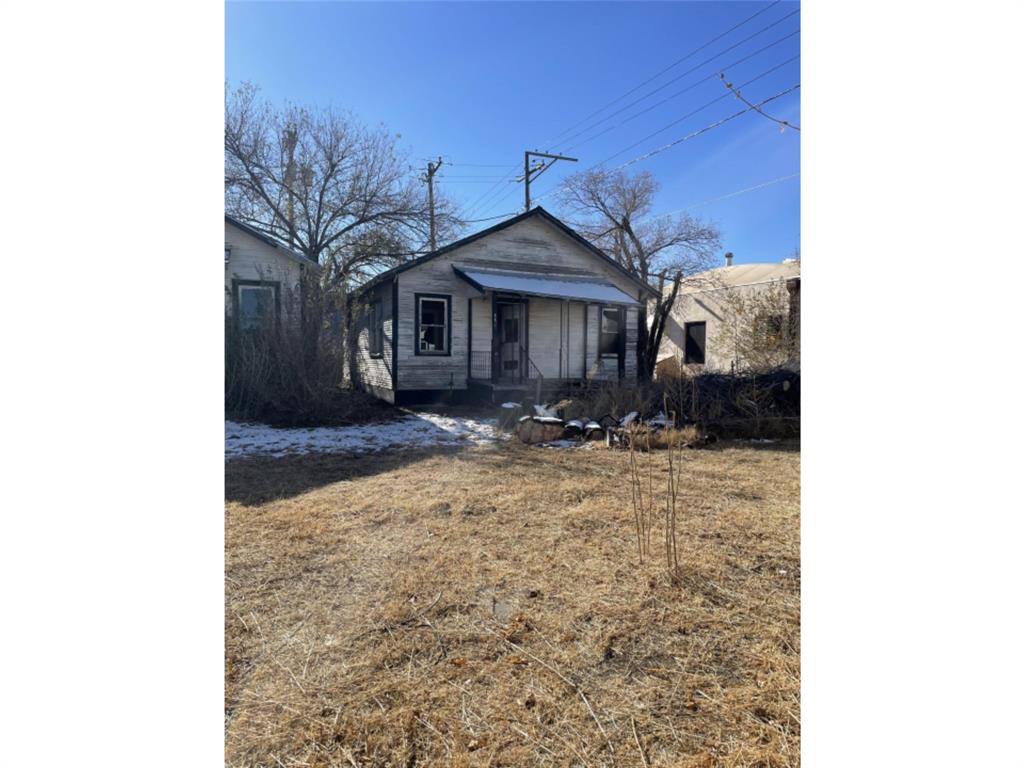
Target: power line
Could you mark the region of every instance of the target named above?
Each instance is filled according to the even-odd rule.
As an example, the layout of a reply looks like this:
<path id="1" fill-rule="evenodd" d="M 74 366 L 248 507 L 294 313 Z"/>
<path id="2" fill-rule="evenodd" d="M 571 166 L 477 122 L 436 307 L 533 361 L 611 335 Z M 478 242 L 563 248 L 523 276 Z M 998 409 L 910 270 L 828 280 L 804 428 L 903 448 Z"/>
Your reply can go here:
<path id="1" fill-rule="evenodd" d="M 652 221 L 716 202 L 717 202 L 771 186 L 800 176 L 799 172 L 770 180 L 742 189 L 712 198 L 671 211 L 642 219 L 638 223 L 648 221 Z"/>
<path id="2" fill-rule="evenodd" d="M 799 89 L 801 85 L 797 84 L 763 100 L 757 104 L 730 115 L 689 134 L 629 160 L 614 168 L 613 170 L 620 170 L 664 151 L 684 142 L 708 132 L 725 124 L 757 108 Z M 551 194 L 558 188 L 554 188 L 534 198 L 538 200 Z M 604 164 L 607 160 L 585 169 L 590 170 Z"/>
<path id="3" fill-rule="evenodd" d="M 599 114 L 609 107 L 634 93 L 638 90 L 697 53 L 731 33 L 777 5 L 782 0 L 775 0 L 771 4 L 761 9 L 718 35 L 661 70 L 657 73 L 625 93 L 614 99 L 607 104 L 558 134 L 545 144 L 551 147 L 560 137 Z"/>
<path id="4" fill-rule="evenodd" d="M 662 127 L 601 161 L 587 168 L 589 170 L 598 167 L 640 145 L 652 138 L 674 126 L 692 117 L 711 106 L 729 97 L 730 93 L 726 92 Z M 742 84 L 740 88 L 745 87 L 771 74 L 798 59 L 801 54 L 797 54 L 760 73 Z M 488 203 L 492 206 L 507 199 L 510 193 L 494 198 Z M 534 197 L 535 201 L 550 196 L 556 188 L 552 189 Z M 750 110 L 748 109 L 734 116 L 738 115 Z"/>
<path id="5" fill-rule="evenodd" d="M 604 159 L 596 165 L 601 165 L 635 148 L 641 144 L 720 101 L 728 98 L 731 94 L 727 92 L 715 98 L 683 116 L 676 119 L 623 149 Z M 800 58 L 800 53 L 762 72 L 737 87 L 743 88 L 769 75 Z"/>
<path id="6" fill-rule="evenodd" d="M 739 47 L 800 12 L 798 8 L 747 37 L 701 62 L 613 112 L 561 141 L 555 146 L 561 146 L 575 138 L 584 134 L 621 113 L 645 100 L 674 83 L 699 69 L 725 54 Z M 772 47 L 767 46 L 757 53 Z M 735 66 L 736 62 L 725 67 Z"/>
<path id="7" fill-rule="evenodd" d="M 615 168 L 618 170 L 627 167 L 650 157 L 722 125 L 746 113 L 799 89 L 800 85 L 796 84 L 785 90 L 763 100 L 757 104 L 746 108 L 715 123 L 700 129 L 679 139 L 675 140 L 628 161 Z"/>
<path id="8" fill-rule="evenodd" d="M 574 129 L 645 86 L 676 66 L 777 5 L 780 0 L 775 1 L 692 51 L 559 134 L 552 141 Z M 564 140 L 561 144 L 596 127 L 611 118 L 682 78 L 721 55 L 739 46 L 798 13 L 799 9 L 784 16 L 684 73 L 679 75 L 601 120 Z M 514 172 L 513 168 L 498 180 L 471 204 L 467 212 L 471 214 L 479 210 L 484 211 L 509 197 L 513 190 L 502 193 L 500 188 L 503 182 L 511 178 Z M 713 74 L 634 114 L 617 124 L 575 145 L 576 147 L 625 124 L 671 99 L 679 96 L 714 76 Z M 720 97 L 657 130 L 598 164 L 602 164 L 624 153 L 684 120 L 724 97 Z M 749 60 L 798 33 L 797 30 L 726 66 L 732 67 Z M 750 84 L 796 59 L 798 55 L 748 81 L 742 87 Z M 534 198 L 538 200 L 551 194 L 553 189 Z"/>
<path id="9" fill-rule="evenodd" d="M 571 151 L 630 122 L 634 119 L 654 109 L 710 80 L 717 78 L 719 73 L 718 68 L 716 70 L 703 78 L 655 103 L 637 112 L 621 121 L 597 133 L 570 147 L 565 151 Z M 800 30 L 798 29 L 746 56 L 722 67 L 722 70 L 730 69 L 744 63 L 779 44 L 799 34 Z"/>
<path id="10" fill-rule="evenodd" d="M 478 211 L 482 212 L 487 210 L 487 207 L 481 208 L 485 200 L 488 200 L 488 204 L 491 208 L 498 197 L 492 194 L 497 190 L 504 181 L 510 180 L 515 173 L 516 167 L 512 166 L 505 176 L 498 180 L 475 201 L 471 205 L 466 214 L 470 215 Z M 507 196 L 506 194 L 502 199 Z"/>

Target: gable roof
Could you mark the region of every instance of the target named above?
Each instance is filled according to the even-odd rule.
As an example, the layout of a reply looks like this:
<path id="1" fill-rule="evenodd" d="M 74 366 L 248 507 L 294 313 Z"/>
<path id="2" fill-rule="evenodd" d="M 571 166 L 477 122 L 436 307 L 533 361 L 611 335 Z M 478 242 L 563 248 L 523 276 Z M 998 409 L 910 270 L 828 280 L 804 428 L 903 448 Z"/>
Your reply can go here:
<path id="1" fill-rule="evenodd" d="M 288 248 L 284 244 L 225 213 L 225 221 L 238 229 L 272 247 L 281 251 L 283 255 L 304 265 L 312 267 L 316 269 L 320 269 L 319 265 L 302 255 Z"/>
<path id="2" fill-rule="evenodd" d="M 399 273 L 418 266 L 437 257 L 533 217 L 539 217 L 553 225 L 598 258 L 605 262 L 650 296 L 656 296 L 659 292 L 630 273 L 610 257 L 556 217 L 546 211 L 543 207 L 538 206 L 525 212 L 494 225 L 388 270 L 378 274 L 354 292 L 358 295 Z"/>

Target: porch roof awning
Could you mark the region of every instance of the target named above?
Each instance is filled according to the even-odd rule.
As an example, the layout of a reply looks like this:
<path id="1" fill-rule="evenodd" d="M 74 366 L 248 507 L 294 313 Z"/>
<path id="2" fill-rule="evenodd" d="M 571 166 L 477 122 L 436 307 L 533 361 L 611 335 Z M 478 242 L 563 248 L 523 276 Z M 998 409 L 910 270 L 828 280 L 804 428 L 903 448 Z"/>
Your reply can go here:
<path id="1" fill-rule="evenodd" d="M 481 291 L 494 291 L 543 297 L 584 301 L 607 304 L 639 306 L 640 302 L 613 285 L 598 278 L 592 279 L 549 276 L 517 272 L 501 272 L 458 267 L 453 265 L 455 273 Z"/>

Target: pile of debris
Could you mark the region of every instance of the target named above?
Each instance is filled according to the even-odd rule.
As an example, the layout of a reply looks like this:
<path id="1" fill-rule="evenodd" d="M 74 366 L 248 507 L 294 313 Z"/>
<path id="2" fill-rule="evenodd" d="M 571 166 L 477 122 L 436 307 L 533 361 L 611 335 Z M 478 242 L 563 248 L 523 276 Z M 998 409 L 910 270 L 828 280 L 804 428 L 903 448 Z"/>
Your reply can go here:
<path id="1" fill-rule="evenodd" d="M 553 404 L 533 405 L 531 414 L 523 404 L 512 402 L 502 403 L 498 426 L 504 431 L 513 433 L 522 443 L 532 445 L 567 441 L 571 444 L 595 442 L 604 442 L 607 447 L 628 447 L 632 441 L 637 449 L 644 450 L 667 447 L 669 443 L 686 447 L 701 447 L 716 441 L 715 435 L 706 435 L 694 425 L 678 426 L 663 412 L 650 419 L 642 419 L 637 411 L 633 411 L 620 418 L 607 413 L 599 418 L 583 417 L 564 420 L 564 411 L 573 403 L 567 399 Z"/>

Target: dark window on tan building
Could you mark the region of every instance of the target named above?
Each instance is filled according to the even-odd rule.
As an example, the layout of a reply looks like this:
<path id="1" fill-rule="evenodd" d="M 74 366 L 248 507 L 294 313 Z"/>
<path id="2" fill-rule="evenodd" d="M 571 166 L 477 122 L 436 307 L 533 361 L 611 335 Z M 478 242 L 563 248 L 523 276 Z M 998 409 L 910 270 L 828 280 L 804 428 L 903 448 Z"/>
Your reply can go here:
<path id="1" fill-rule="evenodd" d="M 684 328 L 685 341 L 684 358 L 684 363 L 689 364 L 705 364 L 706 334 L 706 323 L 702 321 L 696 322 L 685 323 Z"/>

